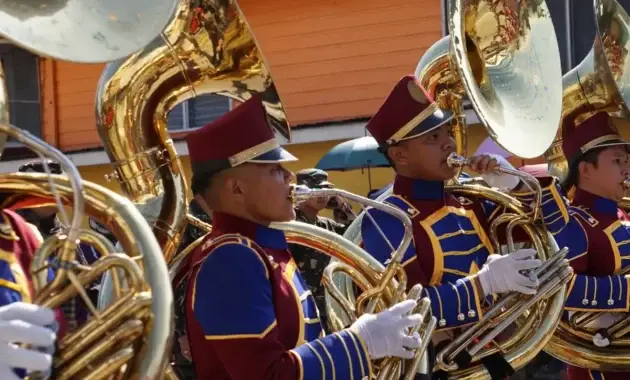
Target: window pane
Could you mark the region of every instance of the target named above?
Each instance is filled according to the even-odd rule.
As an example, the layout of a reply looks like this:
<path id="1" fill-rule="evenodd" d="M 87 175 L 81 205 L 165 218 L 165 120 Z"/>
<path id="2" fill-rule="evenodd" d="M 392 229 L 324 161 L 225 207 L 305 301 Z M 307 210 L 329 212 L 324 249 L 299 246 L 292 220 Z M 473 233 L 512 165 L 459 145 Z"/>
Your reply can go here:
<path id="1" fill-rule="evenodd" d="M 561 0 L 557 0 L 553 1 L 545 1 L 550 12 L 556 35 L 560 54 L 563 74 L 567 72 L 572 68 L 569 64 L 569 56 L 571 56 L 571 52 L 567 50 L 567 28 L 566 30 L 567 22 L 565 1 Z M 555 52 L 551 52 L 549 53 L 555 54 Z"/>
<path id="2" fill-rule="evenodd" d="M 189 101 L 189 115 L 190 121 L 189 128 L 199 128 L 215 120 L 230 110 L 230 103 L 228 97 L 217 95 L 203 95 Z"/>
<path id="3" fill-rule="evenodd" d="M 184 129 L 183 120 L 183 104 L 179 104 L 169 112 L 167 118 L 167 125 L 169 130 L 177 131 Z"/>
<path id="4" fill-rule="evenodd" d="M 10 122 L 14 125 L 31 133 L 36 136 L 41 137 L 41 114 L 39 84 L 38 57 L 25 50 L 19 48 L 8 44 L 3 44 L 0 51 L 0 55 L 5 73 L 7 91 L 9 99 Z"/>

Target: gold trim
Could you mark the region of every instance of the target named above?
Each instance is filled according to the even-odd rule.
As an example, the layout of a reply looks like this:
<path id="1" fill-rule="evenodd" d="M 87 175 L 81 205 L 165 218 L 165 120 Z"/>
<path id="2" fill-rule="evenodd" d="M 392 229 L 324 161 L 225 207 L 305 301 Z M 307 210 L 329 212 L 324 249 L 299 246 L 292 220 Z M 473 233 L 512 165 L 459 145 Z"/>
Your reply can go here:
<path id="1" fill-rule="evenodd" d="M 587 151 L 592 149 L 601 144 L 610 140 L 618 140 L 623 141 L 620 135 L 612 134 L 608 135 L 607 135 L 599 137 L 593 140 L 584 145 L 580 148 L 581 153 L 586 153 Z"/>
<path id="2" fill-rule="evenodd" d="M 268 152 L 276 148 L 280 147 L 276 139 L 274 138 L 269 140 L 255 146 L 249 148 L 228 158 L 231 165 L 233 167 L 240 165 L 260 155 Z"/>
<path id="3" fill-rule="evenodd" d="M 436 103 L 431 103 L 428 107 L 415 117 L 405 124 L 386 141 L 390 145 L 395 143 L 401 140 L 410 132 L 416 127 L 424 121 L 431 115 L 437 111 L 438 107 Z"/>

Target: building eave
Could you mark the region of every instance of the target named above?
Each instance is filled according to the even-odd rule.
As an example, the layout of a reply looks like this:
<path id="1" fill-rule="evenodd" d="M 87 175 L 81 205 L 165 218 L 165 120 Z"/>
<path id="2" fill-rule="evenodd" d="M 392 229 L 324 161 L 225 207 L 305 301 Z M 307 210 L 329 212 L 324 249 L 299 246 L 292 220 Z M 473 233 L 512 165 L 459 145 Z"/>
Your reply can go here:
<path id="1" fill-rule="evenodd" d="M 292 133 L 292 141 L 284 145 L 292 145 L 352 139 L 361 137 L 366 135 L 365 126 L 367 121 L 350 121 L 350 122 L 322 124 L 311 126 L 306 126 L 294 129 Z M 80 152 L 70 152 L 66 154 L 74 164 L 78 167 L 101 165 L 111 163 L 106 153 L 102 148 L 93 150 Z M 16 172 L 19 166 L 23 164 L 34 160 L 34 158 L 27 158 L 0 162 L 0 173 L 5 173 Z M 175 141 L 175 147 L 179 156 L 188 156 L 188 150 L 185 141 Z M 480 122 L 474 110 L 470 109 L 466 111 L 466 117 L 468 124 L 476 124 Z"/>

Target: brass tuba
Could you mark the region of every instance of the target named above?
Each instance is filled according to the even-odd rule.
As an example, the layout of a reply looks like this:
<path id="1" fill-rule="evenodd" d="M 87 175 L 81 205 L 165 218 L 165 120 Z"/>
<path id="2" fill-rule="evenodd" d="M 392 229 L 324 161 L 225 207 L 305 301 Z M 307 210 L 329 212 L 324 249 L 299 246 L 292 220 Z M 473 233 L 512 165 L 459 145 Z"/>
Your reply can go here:
<path id="1" fill-rule="evenodd" d="M 630 94 L 626 85 L 630 82 L 630 72 L 627 68 L 627 62 L 630 54 L 626 47 L 630 33 L 630 18 L 621 5 L 615 0 L 593 0 L 596 29 L 597 33 L 592 49 L 582 62 L 563 77 L 563 119 L 571 117 L 578 123 L 596 112 L 601 110 L 627 117 Z M 630 369 L 630 358 L 627 353 L 630 346 L 630 320 L 624 312 L 607 329 L 605 334 L 599 329 L 589 328 L 589 324 L 607 313 L 593 312 L 575 312 L 566 320 L 562 320 L 545 350 L 555 357 L 565 362 L 579 367 L 602 371 L 622 371 Z M 567 161 L 562 152 L 562 134 L 558 132 L 558 137 L 549 151 L 545 154 L 551 173 L 558 177 L 564 178 L 568 173 Z M 610 344 L 605 347 L 598 347 L 594 342 L 594 337 L 598 332 L 607 336 Z M 626 268 L 621 274 L 630 274 L 630 269 Z"/>
<path id="2" fill-rule="evenodd" d="M 132 200 L 151 224 L 167 262 L 171 263 L 187 221 L 203 226 L 202 222 L 187 213 L 187 187 L 182 166 L 167 130 L 167 113 L 182 101 L 206 94 L 218 94 L 240 101 L 248 100 L 254 93 L 261 93 L 271 126 L 285 138 L 290 138 L 290 128 L 267 65 L 248 24 L 235 1 L 208 0 L 204 1 L 180 0 L 172 18 L 162 33 L 150 44 L 131 56 L 108 64 L 101 76 L 97 91 L 96 106 L 97 127 L 105 149 L 114 167 L 113 177 L 120 183 L 124 194 Z"/>
<path id="3" fill-rule="evenodd" d="M 8 39 L 15 44 L 48 57 L 68 61 L 91 63 L 99 63 L 121 58 L 131 54 L 151 42 L 163 29 L 173 13 L 176 2 L 172 0 L 136 1 L 112 0 L 108 1 L 42 0 L 3 1 L 0 7 L 0 35 Z"/>
<path id="4" fill-rule="evenodd" d="M 234 0 L 208 0 L 201 3 L 191 0 L 181 0 L 173 17 L 159 38 L 143 49 L 125 59 L 108 64 L 100 79 L 96 103 L 97 124 L 103 144 L 114 166 L 113 178 L 118 180 L 124 192 L 136 205 L 150 222 L 171 268 L 171 276 L 175 277 L 181 265 L 201 240 L 197 241 L 175 256 L 186 222 L 210 230 L 209 226 L 187 214 L 186 185 L 182 167 L 167 129 L 167 113 L 181 101 L 205 94 L 217 94 L 241 101 L 247 100 L 254 94 L 261 94 L 270 124 L 281 137 L 290 140 L 290 127 L 268 67 L 248 23 Z M 339 258 L 343 264 L 327 269 L 328 275 L 343 271 L 353 274 L 360 288 L 368 292 L 358 304 L 340 299 L 341 305 L 337 314 L 351 321 L 363 312 L 377 310 L 408 297 L 419 299 L 420 287 L 407 294 L 400 290 L 404 275 L 395 264 L 386 270 L 360 248 L 325 230 L 297 222 L 276 225 L 286 231 L 289 241 L 314 247 Z M 377 363 L 379 378 L 391 379 L 403 372 L 400 360 L 386 359 Z M 422 347 L 417 353 L 414 363 L 405 365 L 405 376 L 412 377 L 418 365 L 428 359 Z M 426 316 L 430 312 L 429 299 L 420 301 L 417 311 Z M 430 334 L 436 322 L 428 317 L 422 330 Z M 368 200 L 339 190 L 336 194 L 356 200 Z M 296 200 L 319 194 L 303 194 L 297 191 Z M 329 289 L 334 289 L 334 281 L 327 281 Z M 346 327 L 341 321 L 334 328 Z"/>
<path id="5" fill-rule="evenodd" d="M 108 189 L 81 180 L 78 170 L 60 151 L 28 133 L 10 125 L 4 74 L 0 68 L 0 134 L 3 148 L 7 138 L 15 139 L 35 152 L 41 158 L 50 158 L 59 162 L 67 174 L 66 176 L 29 173 L 0 174 L 0 192 L 20 196 L 31 196 L 56 200 L 59 212 L 68 227 L 60 233 L 45 240 L 37 251 L 30 270 L 33 279 L 34 303 L 52 308 L 57 308 L 74 297 L 81 297 L 92 312 L 92 318 L 83 325 L 70 330 L 58 340 L 53 365 L 53 375 L 59 379 L 163 379 L 168 363 L 164 352 L 169 349 L 171 342 L 173 296 L 169 286 L 167 267 L 162 258 L 159 246 L 148 225 L 131 202 Z M 103 274 L 115 271 L 113 305 L 98 311 L 87 297 L 84 289 Z M 120 241 L 126 254 L 117 253 L 106 238 L 91 231 L 81 230 L 82 219 L 87 213 L 106 225 Z M 78 264 L 76 255 L 77 245 L 80 240 L 89 241 L 103 256 L 89 267 Z M 63 205 L 73 207 L 72 217 L 68 219 Z M 48 282 L 47 270 L 51 267 L 55 269 L 54 277 Z M 39 378 L 40 374 L 28 374 L 34 378 Z"/>
<path id="6" fill-rule="evenodd" d="M 615 0 L 593 0 L 596 30 L 596 34 L 593 46 L 585 58 L 575 67 L 563 76 L 562 115 L 560 126 L 569 118 L 575 120 L 576 125 L 598 111 L 605 111 L 627 117 L 630 113 L 628 106 L 630 95 L 627 85 L 630 81 L 630 71 L 626 67 L 630 54 L 626 47 L 628 35 L 630 31 L 630 18 L 622 6 Z M 562 132 L 560 127 L 557 136 L 549 150 L 543 155 L 548 163 L 550 174 L 564 180 L 568 173 L 567 162 L 562 150 Z"/>
<path id="7" fill-rule="evenodd" d="M 550 145 L 556 134 L 561 108 L 560 60 L 555 32 L 545 1 L 473 0 L 449 0 L 450 33 L 428 49 L 417 66 L 416 77 L 443 109 L 448 109 L 455 114 L 453 123 L 458 155 L 466 155 L 466 125 L 463 104 L 465 96 L 470 100 L 480 120 L 497 143 L 516 156 L 533 157 L 541 155 Z M 438 352 L 436 368 L 445 370 L 452 379 L 488 379 L 489 375 L 479 360 L 499 351 L 516 371 L 534 358 L 550 339 L 562 315 L 566 286 L 572 273 L 565 259 L 566 249 L 560 250 L 552 236 L 545 229 L 538 211 L 541 198 L 541 189 L 537 181 L 524 173 L 516 172 L 536 195 L 535 205 L 531 208 L 513 197 L 481 185 L 457 183 L 447 187 L 448 191 L 465 196 L 483 197 L 507 209 L 491 226 L 491 238 L 497 252 L 501 252 L 497 236 L 499 224 L 507 224 L 508 252 L 515 248 L 510 232 L 518 226 L 526 232 L 544 265 L 537 271 L 542 284 L 534 298 L 511 293 L 499 299 L 492 308 L 484 313 L 484 319 L 468 329 Z M 462 350 L 474 358 L 468 368 L 460 368 L 452 361 Z M 356 242 L 360 241 L 360 217 L 346 234 Z M 460 156 L 451 156 L 449 164 L 461 169 L 468 161 Z M 517 326 L 507 339 L 495 340 L 511 324 Z M 495 345 L 488 346 L 494 339 Z"/>

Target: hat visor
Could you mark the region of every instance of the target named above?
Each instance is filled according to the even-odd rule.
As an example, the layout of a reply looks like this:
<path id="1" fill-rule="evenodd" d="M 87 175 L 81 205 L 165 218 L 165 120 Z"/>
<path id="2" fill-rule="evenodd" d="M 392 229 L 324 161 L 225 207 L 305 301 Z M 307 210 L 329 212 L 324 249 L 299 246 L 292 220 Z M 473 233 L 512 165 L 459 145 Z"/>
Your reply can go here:
<path id="1" fill-rule="evenodd" d="M 454 115 L 452 112 L 444 110 L 439 109 L 431 115 L 417 126 L 404 137 L 400 140 L 406 140 L 418 137 L 430 132 L 444 125 L 445 123 L 450 122 Z"/>
<path id="2" fill-rule="evenodd" d="M 320 183 L 315 187 L 320 188 L 334 188 L 335 186 L 331 182 L 327 181 L 324 181 Z"/>
<path id="3" fill-rule="evenodd" d="M 605 141 L 601 143 L 591 147 L 583 152 L 579 152 L 573 156 L 573 157 L 569 162 L 569 167 L 573 167 L 583 156 L 585 154 L 595 149 L 610 147 L 617 146 L 624 146 L 628 147 L 629 152 L 630 150 L 630 142 L 625 141 L 618 139 L 613 139 L 611 140 Z"/>
<path id="4" fill-rule="evenodd" d="M 287 151 L 281 147 L 277 147 L 273 149 L 260 155 L 255 157 L 247 162 L 256 163 L 271 163 L 288 162 L 297 161 L 297 158 Z"/>

